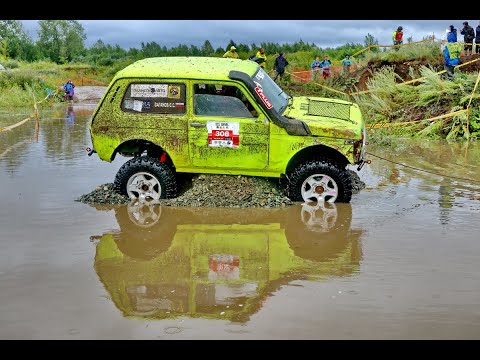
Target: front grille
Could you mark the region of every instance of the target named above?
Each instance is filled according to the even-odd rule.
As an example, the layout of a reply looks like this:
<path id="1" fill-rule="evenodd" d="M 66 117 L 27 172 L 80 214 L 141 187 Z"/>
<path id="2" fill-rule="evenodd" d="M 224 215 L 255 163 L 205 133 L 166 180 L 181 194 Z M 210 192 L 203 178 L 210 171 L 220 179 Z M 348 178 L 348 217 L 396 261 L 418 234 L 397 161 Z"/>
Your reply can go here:
<path id="1" fill-rule="evenodd" d="M 307 114 L 310 115 L 327 117 L 340 119 L 344 120 L 351 121 L 350 116 L 350 105 L 338 103 L 308 99 L 308 105 Z"/>

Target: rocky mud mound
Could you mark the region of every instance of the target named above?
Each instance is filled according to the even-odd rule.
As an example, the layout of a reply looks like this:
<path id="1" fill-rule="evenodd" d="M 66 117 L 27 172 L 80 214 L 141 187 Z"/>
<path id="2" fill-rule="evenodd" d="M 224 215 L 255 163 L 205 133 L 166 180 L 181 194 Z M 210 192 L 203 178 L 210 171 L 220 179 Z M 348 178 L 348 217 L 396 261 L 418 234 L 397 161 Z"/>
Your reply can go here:
<path id="1" fill-rule="evenodd" d="M 183 178 L 179 182 L 179 195 L 173 199 L 163 199 L 159 201 L 160 205 L 171 206 L 203 207 L 212 208 L 218 207 L 235 208 L 273 208 L 284 207 L 296 204 L 285 196 L 278 180 L 269 178 L 242 176 L 201 174 Z M 130 204 L 130 199 L 126 196 L 120 194 L 114 191 L 112 182 L 99 186 L 93 191 L 80 197 L 75 201 L 91 204 Z M 356 171 L 350 170 L 353 184 L 353 194 L 357 193 L 365 187 L 365 183 L 361 181 Z"/>

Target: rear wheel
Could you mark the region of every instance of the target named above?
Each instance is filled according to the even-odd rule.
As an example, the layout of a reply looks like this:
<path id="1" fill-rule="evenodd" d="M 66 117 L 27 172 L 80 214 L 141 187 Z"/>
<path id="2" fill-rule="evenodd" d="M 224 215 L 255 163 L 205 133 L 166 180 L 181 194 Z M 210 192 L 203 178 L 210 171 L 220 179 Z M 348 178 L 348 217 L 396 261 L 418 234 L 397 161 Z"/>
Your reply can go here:
<path id="1" fill-rule="evenodd" d="M 174 172 L 165 164 L 156 158 L 145 156 L 136 157 L 124 163 L 118 171 L 115 178 L 114 185 L 115 190 L 124 195 L 128 195 L 130 199 L 138 199 L 142 201 L 152 201 L 162 199 L 173 198 L 177 196 L 177 184 Z"/>
<path id="2" fill-rule="evenodd" d="M 295 168 L 289 176 L 286 191 L 289 198 L 294 201 L 315 202 L 341 202 L 346 203 L 350 202 L 352 194 L 352 182 L 350 174 L 348 170 L 335 163 L 324 160 L 314 160 L 302 164 Z"/>

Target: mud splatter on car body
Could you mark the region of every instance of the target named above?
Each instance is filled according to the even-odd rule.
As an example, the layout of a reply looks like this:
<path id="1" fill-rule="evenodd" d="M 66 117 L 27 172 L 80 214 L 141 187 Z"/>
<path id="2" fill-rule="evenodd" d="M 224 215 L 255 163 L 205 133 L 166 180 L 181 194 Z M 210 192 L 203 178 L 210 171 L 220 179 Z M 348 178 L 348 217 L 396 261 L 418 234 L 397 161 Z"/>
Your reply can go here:
<path id="1" fill-rule="evenodd" d="M 363 164 L 365 151 L 365 123 L 357 104 L 338 99 L 307 97 L 290 97 L 280 88 L 257 63 L 247 60 L 201 57 L 164 57 L 143 59 L 118 72 L 113 79 L 91 118 L 90 127 L 93 149 L 102 160 L 111 162 L 117 154 L 134 157 L 147 156 L 156 159 L 162 158 L 176 172 L 229 174 L 286 178 L 303 163 L 319 161 L 344 171 L 347 165 Z M 340 188 L 350 188 L 351 184 L 345 183 Z M 343 200 L 350 201 L 348 193 Z"/>

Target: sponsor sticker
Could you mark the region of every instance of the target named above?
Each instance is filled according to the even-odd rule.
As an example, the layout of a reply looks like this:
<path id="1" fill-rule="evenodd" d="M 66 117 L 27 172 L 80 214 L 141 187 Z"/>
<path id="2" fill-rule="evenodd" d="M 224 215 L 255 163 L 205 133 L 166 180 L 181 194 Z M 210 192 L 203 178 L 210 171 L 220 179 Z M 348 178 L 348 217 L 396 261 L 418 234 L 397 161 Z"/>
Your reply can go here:
<path id="1" fill-rule="evenodd" d="M 131 109 L 129 110 L 133 109 L 134 104 L 134 100 L 132 99 L 125 99 L 124 102 L 124 108 L 127 109 Z"/>
<path id="2" fill-rule="evenodd" d="M 225 122 L 207 121 L 208 139 L 208 146 L 215 147 L 226 147 L 237 148 L 239 145 L 239 122 Z"/>
<path id="3" fill-rule="evenodd" d="M 154 102 L 154 107 L 167 108 L 176 108 L 175 103 L 159 102 Z"/>
<path id="4" fill-rule="evenodd" d="M 271 109 L 273 106 L 271 102 L 269 100 L 265 95 L 262 88 L 258 86 L 254 88 L 256 92 L 259 96 L 268 109 Z"/>
<path id="5" fill-rule="evenodd" d="M 183 108 L 185 107 L 185 103 L 181 103 L 165 102 L 154 102 L 154 107 L 159 108 Z"/>
<path id="6" fill-rule="evenodd" d="M 133 105 L 133 110 L 139 112 L 141 112 L 143 107 L 143 101 L 139 100 L 134 100 Z"/>
<path id="7" fill-rule="evenodd" d="M 157 98 L 162 97 L 167 97 L 168 91 L 168 84 L 131 84 L 131 97 L 135 97 L 144 98 L 153 97 Z"/>
<path id="8" fill-rule="evenodd" d="M 145 100 L 144 100 L 125 99 L 124 104 L 124 108 L 127 109 L 131 110 L 138 111 L 138 112 L 151 110 L 151 105 L 152 105 L 151 101 Z"/>
<path id="9" fill-rule="evenodd" d="M 259 71 L 258 71 L 256 75 L 255 74 L 255 78 L 259 80 L 263 80 L 264 78 L 264 73 L 263 73 Z"/>
<path id="10" fill-rule="evenodd" d="M 181 97 L 180 88 L 179 86 L 175 85 L 169 85 L 168 88 L 168 98 L 178 99 Z"/>

